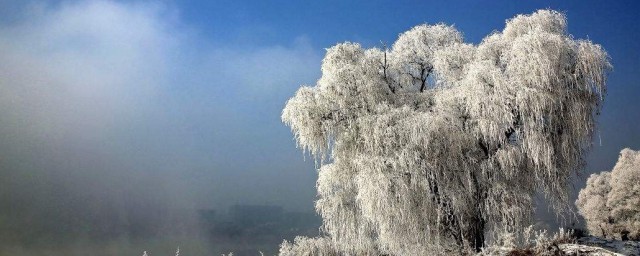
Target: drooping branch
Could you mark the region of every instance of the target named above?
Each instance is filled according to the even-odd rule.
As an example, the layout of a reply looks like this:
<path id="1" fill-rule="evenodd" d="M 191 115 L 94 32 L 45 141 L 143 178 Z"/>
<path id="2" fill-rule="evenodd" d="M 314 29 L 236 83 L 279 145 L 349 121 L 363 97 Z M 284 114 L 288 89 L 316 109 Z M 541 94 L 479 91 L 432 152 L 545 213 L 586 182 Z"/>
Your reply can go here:
<path id="1" fill-rule="evenodd" d="M 332 248 L 344 254 L 397 255 L 429 255 L 458 254 L 478 249 L 485 244 L 485 235 L 497 235 L 503 228 L 512 230 L 527 226 L 533 211 L 533 193 L 539 188 L 556 202 L 566 202 L 561 191 L 570 173 L 582 162 L 595 122 L 593 115 L 601 102 L 600 93 L 605 90 L 603 76 L 608 66 L 607 55 L 600 47 L 589 42 L 578 42 L 566 33 L 566 21 L 561 13 L 544 10 L 530 15 L 522 15 L 509 20 L 504 30 L 490 35 L 477 45 L 464 44 L 460 33 L 453 27 L 440 24 L 418 26 L 400 35 L 391 50 L 365 49 L 355 43 L 344 43 L 328 49 L 322 68 L 323 73 L 315 88 L 304 88 L 289 101 L 283 113 L 283 120 L 292 127 L 300 145 L 332 156 L 331 171 L 324 170 L 318 182 L 319 199 L 316 205 L 325 222 Z M 433 74 L 438 76 L 433 86 L 444 85 L 430 90 Z M 573 60 L 562 56 L 577 56 Z"/>

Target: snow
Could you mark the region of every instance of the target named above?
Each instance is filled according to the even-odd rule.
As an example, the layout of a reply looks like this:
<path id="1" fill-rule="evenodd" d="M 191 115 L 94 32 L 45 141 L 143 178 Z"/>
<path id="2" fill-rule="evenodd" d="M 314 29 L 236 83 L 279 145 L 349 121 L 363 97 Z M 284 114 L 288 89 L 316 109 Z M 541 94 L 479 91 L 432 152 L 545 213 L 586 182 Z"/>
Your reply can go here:
<path id="1" fill-rule="evenodd" d="M 591 236 L 589 237 L 585 237 L 578 239 L 578 244 L 572 244 L 566 245 L 567 249 L 566 251 L 572 248 L 576 249 L 583 248 L 581 249 L 594 248 L 600 248 L 599 251 L 608 251 L 615 254 L 610 255 L 614 255 L 640 256 L 640 241 L 630 241 L 610 240 Z M 609 255 L 607 254 L 600 254 L 603 255 Z"/>

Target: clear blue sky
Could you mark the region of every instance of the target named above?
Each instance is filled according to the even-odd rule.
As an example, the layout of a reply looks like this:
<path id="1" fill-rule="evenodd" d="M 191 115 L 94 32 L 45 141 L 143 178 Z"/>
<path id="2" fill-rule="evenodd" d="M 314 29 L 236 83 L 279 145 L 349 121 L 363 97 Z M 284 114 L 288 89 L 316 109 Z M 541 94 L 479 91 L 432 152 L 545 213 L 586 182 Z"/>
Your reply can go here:
<path id="1" fill-rule="evenodd" d="M 135 191 L 146 183 L 137 180 L 151 180 L 176 201 L 197 207 L 221 207 L 234 203 L 281 204 L 292 209 L 312 210 L 316 175 L 313 162 L 296 149 L 291 132 L 280 121 L 280 110 L 301 84 L 313 84 L 320 76 L 320 62 L 326 48 L 343 41 L 355 41 L 369 47 L 393 43 L 398 34 L 418 24 L 441 22 L 454 25 L 463 33 L 467 42 L 477 43 L 487 34 L 503 28 L 507 18 L 549 7 L 567 14 L 570 33 L 577 38 L 587 38 L 603 46 L 610 54 L 614 68 L 609 77 L 609 89 L 600 121 L 601 134 L 597 135 L 587 170 L 591 172 L 611 169 L 623 147 L 640 149 L 640 15 L 640 1 L 244 1 L 236 0 L 214 1 L 179 0 L 149 1 L 0 1 L 0 116 L 5 128 L 0 128 L 0 152 L 12 160 L 1 162 L 0 173 L 31 184 L 26 175 L 52 175 L 45 183 L 69 183 L 80 188 L 99 181 L 92 179 L 113 180 L 115 189 L 126 188 Z"/>

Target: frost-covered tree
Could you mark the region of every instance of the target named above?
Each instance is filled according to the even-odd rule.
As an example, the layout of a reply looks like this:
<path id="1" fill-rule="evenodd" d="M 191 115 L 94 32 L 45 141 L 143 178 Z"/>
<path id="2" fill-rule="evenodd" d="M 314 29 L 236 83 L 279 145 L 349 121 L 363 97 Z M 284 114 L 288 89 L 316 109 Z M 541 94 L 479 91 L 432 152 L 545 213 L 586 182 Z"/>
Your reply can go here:
<path id="1" fill-rule="evenodd" d="M 587 186 L 580 191 L 578 200 L 576 202 L 579 212 L 586 220 L 587 229 L 591 235 L 599 236 L 606 238 L 611 235 L 611 226 L 609 222 L 609 214 L 610 210 L 607 206 L 607 201 L 609 193 L 611 190 L 610 182 L 611 178 L 610 172 L 603 172 L 600 174 L 592 174 L 587 181 Z"/>
<path id="2" fill-rule="evenodd" d="M 579 192 L 579 197 L 576 203 L 581 214 L 585 219 L 587 223 L 587 228 L 591 234 L 604 237 L 623 238 L 630 238 L 636 240 L 640 240 L 640 151 L 635 151 L 628 149 L 623 149 L 620 154 L 619 160 L 611 172 L 603 172 L 600 174 L 592 174 L 587 181 L 587 186 Z"/>
<path id="3" fill-rule="evenodd" d="M 576 40 L 567 33 L 565 15 L 554 11 L 542 10 L 530 15 L 520 15 L 507 21 L 505 29 L 487 36 L 479 45 L 464 43 L 462 35 L 452 25 L 421 25 L 401 34 L 390 49 L 366 49 L 355 43 L 342 43 L 328 49 L 322 64 L 322 75 L 315 86 L 302 86 L 287 103 L 282 115 L 283 121 L 291 127 L 299 146 L 318 158 L 319 168 L 317 209 L 323 219 L 323 230 L 326 236 L 314 239 L 299 239 L 300 245 L 286 243 L 280 251 L 284 255 L 329 251 L 353 255 L 429 255 L 477 250 L 485 243 L 485 236 L 520 228 L 530 223 L 535 191 L 542 191 L 558 211 L 566 209 L 568 197 L 566 189 L 570 174 L 581 167 L 594 130 L 595 118 L 601 104 L 605 88 L 605 73 L 610 67 L 607 54 L 600 46 L 587 40 Z"/>

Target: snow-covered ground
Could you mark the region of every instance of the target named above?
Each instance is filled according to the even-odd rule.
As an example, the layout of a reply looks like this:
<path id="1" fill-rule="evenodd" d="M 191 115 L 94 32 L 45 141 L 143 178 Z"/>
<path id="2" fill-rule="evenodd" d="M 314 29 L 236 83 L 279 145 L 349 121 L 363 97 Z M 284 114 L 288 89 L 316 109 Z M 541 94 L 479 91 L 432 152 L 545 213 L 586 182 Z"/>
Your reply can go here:
<path id="1" fill-rule="evenodd" d="M 517 255 L 557 255 L 580 256 L 640 256 L 640 241 L 627 241 L 611 240 L 595 237 L 584 237 L 579 239 L 574 243 L 565 243 L 557 244 L 553 242 L 542 246 L 548 248 L 540 248 L 539 245 L 535 248 L 523 249 L 517 249 L 506 247 L 495 247 L 489 248 L 483 252 L 476 255 L 477 256 L 494 256 Z"/>
<path id="2" fill-rule="evenodd" d="M 617 255 L 640 256 L 640 241 L 626 241 L 610 240 L 594 237 L 585 237 L 578 239 L 578 244 L 563 244 L 559 246 L 562 250 L 570 255 Z"/>

